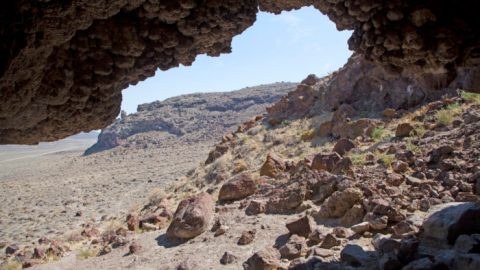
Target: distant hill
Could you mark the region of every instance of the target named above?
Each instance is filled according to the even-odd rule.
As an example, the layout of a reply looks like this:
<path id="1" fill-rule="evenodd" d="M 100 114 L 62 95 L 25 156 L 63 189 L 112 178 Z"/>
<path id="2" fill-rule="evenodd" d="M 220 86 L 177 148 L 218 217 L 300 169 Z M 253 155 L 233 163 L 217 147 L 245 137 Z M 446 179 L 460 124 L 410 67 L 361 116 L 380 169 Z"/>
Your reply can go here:
<path id="1" fill-rule="evenodd" d="M 125 115 L 120 119 L 116 120 L 113 124 L 103 129 L 98 137 L 97 143 L 85 151 L 86 155 L 123 145 L 135 144 L 133 135 L 144 133 L 159 131 L 163 134 L 173 135 L 188 143 L 205 142 L 213 142 L 221 136 L 229 129 L 233 128 L 248 119 L 265 112 L 265 108 L 278 100 L 287 93 L 295 89 L 298 83 L 281 82 L 277 83 L 244 88 L 240 90 L 228 92 L 204 93 L 189 94 L 170 98 L 163 101 L 157 101 L 139 105 L 136 113 Z M 156 138 L 149 138 L 150 142 Z"/>

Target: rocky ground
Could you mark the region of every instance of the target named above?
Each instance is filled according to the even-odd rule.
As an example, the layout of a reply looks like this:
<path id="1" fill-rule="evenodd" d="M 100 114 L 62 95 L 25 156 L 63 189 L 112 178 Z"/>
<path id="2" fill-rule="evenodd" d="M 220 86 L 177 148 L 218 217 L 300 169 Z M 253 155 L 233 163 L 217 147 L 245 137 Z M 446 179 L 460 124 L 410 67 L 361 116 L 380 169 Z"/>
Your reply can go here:
<path id="1" fill-rule="evenodd" d="M 122 142 L 115 148 L 84 156 L 85 149 L 95 143 L 94 139 L 80 140 L 67 139 L 59 142 L 48 143 L 37 146 L 2 146 L 0 156 L 0 176 L 1 182 L 0 197 L 4 205 L 0 210 L 0 242 L 2 250 L 9 244 L 15 244 L 22 248 L 38 244 L 39 238 L 60 239 L 73 245 L 82 237 L 80 228 L 86 224 L 95 224 L 103 228 L 111 227 L 122 222 L 127 214 L 140 208 L 147 201 L 155 201 L 157 197 L 164 193 L 163 189 L 183 177 L 202 162 L 213 144 L 227 131 L 253 116 L 264 112 L 267 106 L 295 87 L 294 83 L 278 83 L 248 88 L 228 93 L 213 93 L 186 95 L 181 98 L 172 98 L 165 101 L 141 105 L 138 113 L 127 116 L 105 129 L 103 133 L 120 137 Z M 177 127 L 187 129 L 188 134 L 176 134 L 170 131 Z M 164 122 L 172 123 L 167 127 L 158 123 Z M 104 137 L 100 136 L 98 144 L 103 142 Z M 143 129 L 138 128 L 143 123 Z"/>
<path id="2" fill-rule="evenodd" d="M 479 161 L 480 95 L 463 92 L 408 109 L 378 109 L 367 112 L 345 102 L 330 112 L 320 111 L 316 105 L 318 92 L 330 80 L 309 76 L 297 89 L 268 109 L 268 115 L 255 117 L 239 126 L 235 131 L 227 133 L 203 159 L 202 164 L 133 209 L 115 222 L 101 225 L 84 223 L 78 230 L 78 238 L 68 242 L 51 242 L 45 239 L 30 247 L 5 244 L 5 267 L 36 265 L 31 269 L 278 269 L 480 269 L 480 207 L 479 203 L 480 181 Z"/>

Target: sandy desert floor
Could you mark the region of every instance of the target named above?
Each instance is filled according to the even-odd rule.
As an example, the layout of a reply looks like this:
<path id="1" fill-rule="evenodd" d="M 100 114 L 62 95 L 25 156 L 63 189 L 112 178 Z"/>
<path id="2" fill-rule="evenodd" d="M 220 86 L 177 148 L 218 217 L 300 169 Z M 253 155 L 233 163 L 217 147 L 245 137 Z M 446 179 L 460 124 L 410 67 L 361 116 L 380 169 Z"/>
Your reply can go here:
<path id="1" fill-rule="evenodd" d="M 2 204 L 0 211 L 0 240 L 20 244 L 29 244 L 44 236 L 50 238 L 66 234 L 73 230 L 78 229 L 80 224 L 108 219 L 113 219 L 117 216 L 122 217 L 131 209 L 144 202 L 151 193 L 173 181 L 198 165 L 205 157 L 209 150 L 210 144 L 191 144 L 187 142 L 177 142 L 174 136 L 163 134 L 154 134 L 163 138 L 162 144 L 129 145 L 128 148 L 118 148 L 88 156 L 83 156 L 83 151 L 94 143 L 95 139 L 68 139 L 53 143 L 47 143 L 36 146 L 1 146 L 0 151 L 0 200 Z"/>

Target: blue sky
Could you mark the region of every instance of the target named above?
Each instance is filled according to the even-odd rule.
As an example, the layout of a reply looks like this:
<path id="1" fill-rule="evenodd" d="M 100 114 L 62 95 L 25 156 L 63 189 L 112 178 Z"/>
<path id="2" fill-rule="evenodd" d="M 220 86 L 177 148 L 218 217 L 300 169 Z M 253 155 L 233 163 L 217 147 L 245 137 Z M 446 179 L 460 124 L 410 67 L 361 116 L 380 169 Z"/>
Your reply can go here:
<path id="1" fill-rule="evenodd" d="M 277 15 L 266 13 L 257 13 L 257 22 L 243 33 L 233 39 L 232 48 L 232 53 L 222 55 L 218 57 L 198 56 L 192 66 L 175 68 L 165 71 L 158 70 L 155 76 L 128 88 L 123 91 L 122 109 L 129 113 L 136 112 L 137 105 L 183 94 L 198 92 L 228 91 L 240 89 L 244 87 L 283 81 L 299 82 L 308 75 L 313 73 L 322 76 L 343 66 L 351 54 L 347 46 L 347 40 L 352 33 L 346 31 L 340 32 L 336 30 L 335 26 L 329 19 L 314 8 L 308 7 L 300 10 L 287 12 Z"/>

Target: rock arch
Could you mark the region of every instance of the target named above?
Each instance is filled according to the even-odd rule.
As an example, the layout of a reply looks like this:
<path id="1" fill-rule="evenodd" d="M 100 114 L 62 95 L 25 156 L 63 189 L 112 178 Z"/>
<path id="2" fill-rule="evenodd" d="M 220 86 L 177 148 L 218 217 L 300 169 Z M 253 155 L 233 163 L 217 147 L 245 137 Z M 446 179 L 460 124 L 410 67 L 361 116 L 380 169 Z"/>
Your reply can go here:
<path id="1" fill-rule="evenodd" d="M 84 0 L 20 0 L 0 2 L 0 139 L 0 143 L 32 143 L 59 139 L 78 132 L 102 128 L 113 120 L 119 113 L 122 89 L 154 75 L 157 68 L 164 70 L 180 65 L 190 65 L 199 53 L 214 56 L 230 52 L 231 39 L 253 24 L 259 9 L 274 13 L 312 5 L 330 18 L 340 30 L 354 30 L 348 46 L 367 59 L 381 64 L 393 75 L 401 73 L 415 77 L 424 74 L 453 79 L 459 68 L 477 67 L 480 63 L 480 19 L 476 13 L 480 6 L 477 0 L 454 1 L 414 0 L 247 0 L 243 1 L 225 0 L 100 0 L 96 1 Z M 474 75 L 471 81 L 479 81 Z"/>

